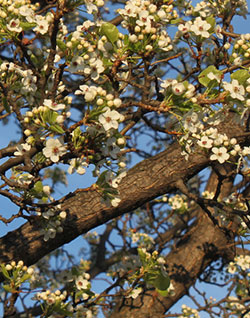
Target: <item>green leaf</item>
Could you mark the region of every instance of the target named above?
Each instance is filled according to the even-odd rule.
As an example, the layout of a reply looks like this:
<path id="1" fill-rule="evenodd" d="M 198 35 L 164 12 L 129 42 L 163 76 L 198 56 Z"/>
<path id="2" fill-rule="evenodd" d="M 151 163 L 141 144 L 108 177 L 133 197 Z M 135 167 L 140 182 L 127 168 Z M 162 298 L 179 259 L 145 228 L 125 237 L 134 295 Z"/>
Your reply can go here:
<path id="1" fill-rule="evenodd" d="M 64 132 L 63 128 L 59 125 L 58 124 L 54 124 L 55 125 L 51 125 L 49 128 L 49 130 L 50 130 L 59 134 L 63 134 Z"/>
<path id="2" fill-rule="evenodd" d="M 129 43 L 129 38 L 127 34 L 125 34 L 124 37 L 123 42 L 126 47 Z"/>
<path id="3" fill-rule="evenodd" d="M 94 109 L 89 113 L 88 120 L 94 120 L 103 113 L 105 112 L 103 110 L 104 106 L 101 110 L 100 108 Z"/>
<path id="4" fill-rule="evenodd" d="M 181 18 L 177 18 L 179 19 L 174 19 L 169 22 L 172 24 L 177 24 L 183 21 L 183 19 Z"/>
<path id="5" fill-rule="evenodd" d="M 106 175 L 108 171 L 107 170 L 103 172 L 102 172 L 97 181 L 96 184 L 100 186 L 104 184 L 105 182 L 106 184 Z"/>
<path id="6" fill-rule="evenodd" d="M 57 45 L 61 50 L 61 51 L 65 52 L 67 48 L 66 44 L 61 40 L 59 39 L 56 40 Z"/>
<path id="7" fill-rule="evenodd" d="M 12 279 L 11 278 L 4 264 L 1 264 L 1 271 L 4 276 L 8 279 Z"/>
<path id="8" fill-rule="evenodd" d="M 4 290 L 8 291 L 6 292 L 11 292 L 11 293 L 15 291 L 15 289 L 14 289 L 9 285 L 3 285 L 2 288 L 3 286 Z"/>
<path id="9" fill-rule="evenodd" d="M 166 291 L 169 288 L 170 284 L 170 279 L 165 273 L 161 272 L 160 272 L 159 276 L 155 279 L 153 283 L 152 283 L 154 287 L 162 291 Z"/>
<path id="10" fill-rule="evenodd" d="M 42 152 L 38 153 L 35 155 L 35 158 L 36 162 L 41 163 L 45 162 L 46 161 L 46 157 L 44 156 Z"/>
<path id="11" fill-rule="evenodd" d="M 20 22 L 20 25 L 24 31 L 28 30 L 36 26 L 38 24 L 34 23 L 24 22 Z"/>
<path id="12" fill-rule="evenodd" d="M 211 27 L 209 30 L 214 29 L 216 22 L 214 17 L 212 16 L 211 16 L 207 18 L 206 21 L 208 23 L 212 26 Z"/>
<path id="13" fill-rule="evenodd" d="M 139 257 L 144 267 L 145 266 L 147 265 L 146 256 L 146 255 L 141 248 L 139 248 L 137 249 Z"/>
<path id="14" fill-rule="evenodd" d="M 24 282 L 30 278 L 31 276 L 31 275 L 27 273 L 28 274 L 24 274 L 20 279 L 20 284 Z"/>
<path id="15" fill-rule="evenodd" d="M 41 181 L 37 181 L 34 185 L 34 189 L 37 193 L 38 191 L 38 193 L 43 191 L 43 185 Z"/>
<path id="16" fill-rule="evenodd" d="M 10 113 L 11 111 L 10 112 L 10 107 L 6 97 L 4 95 L 2 99 L 4 108 L 6 111 L 6 112 Z"/>
<path id="17" fill-rule="evenodd" d="M 54 308 L 54 312 L 55 311 L 59 314 L 69 317 L 72 317 L 74 313 L 71 312 L 66 309 L 60 307 L 60 306 L 56 306 L 58 307 Z"/>
<path id="18" fill-rule="evenodd" d="M 30 55 L 31 61 L 34 63 L 32 64 L 39 65 L 39 59 L 33 54 Z"/>
<path id="19" fill-rule="evenodd" d="M 165 297 L 169 295 L 169 291 L 167 290 L 161 290 L 156 288 L 156 290 L 161 296 Z"/>
<path id="20" fill-rule="evenodd" d="M 103 65 L 107 67 L 111 66 L 114 64 L 109 60 L 111 59 L 104 58 L 103 61 Z"/>
<path id="21" fill-rule="evenodd" d="M 107 38 L 112 44 L 118 40 L 119 36 L 119 32 L 117 28 L 114 24 L 107 22 L 105 23 L 103 23 L 100 28 L 100 33 L 101 35 L 105 35 Z"/>
<path id="22" fill-rule="evenodd" d="M 249 71 L 245 70 L 238 70 L 231 75 L 231 79 L 234 79 L 239 80 L 237 81 L 241 84 L 245 84 L 246 81 L 249 77 Z"/>
<path id="23" fill-rule="evenodd" d="M 73 132 L 73 140 L 74 140 L 79 137 L 82 133 L 81 129 L 79 128 L 81 127 L 77 127 Z"/>
<path id="24" fill-rule="evenodd" d="M 215 66 L 211 65 L 210 66 L 206 68 L 206 69 L 202 71 L 198 77 L 199 82 L 204 86 L 206 87 L 211 86 L 217 86 L 218 84 L 217 80 L 212 80 L 206 76 L 210 73 L 213 73 L 214 75 L 219 77 L 220 78 L 221 78 L 223 73 L 217 69 L 216 68 Z"/>
<path id="25" fill-rule="evenodd" d="M 79 276 L 79 272 L 76 267 L 72 267 L 71 272 L 72 275 L 75 276 Z"/>
<path id="26" fill-rule="evenodd" d="M 58 113 L 54 111 L 53 111 L 50 109 L 46 109 L 42 114 L 41 112 L 41 117 L 44 123 L 54 124 L 55 123 L 58 116 Z"/>

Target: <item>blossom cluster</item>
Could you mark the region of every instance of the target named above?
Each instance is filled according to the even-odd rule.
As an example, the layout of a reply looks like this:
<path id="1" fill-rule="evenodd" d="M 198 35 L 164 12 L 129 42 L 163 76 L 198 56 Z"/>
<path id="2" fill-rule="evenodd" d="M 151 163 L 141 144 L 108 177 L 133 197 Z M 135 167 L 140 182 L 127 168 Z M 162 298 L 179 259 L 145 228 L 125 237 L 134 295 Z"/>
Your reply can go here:
<path id="1" fill-rule="evenodd" d="M 129 0 L 125 5 L 124 9 L 119 9 L 118 12 L 123 18 L 122 26 L 129 30 L 130 34 L 128 38 L 131 48 L 136 51 L 149 53 L 154 50 L 161 50 L 166 52 L 172 50 L 173 47 L 171 43 L 171 39 L 166 31 L 163 26 L 167 24 L 171 23 L 171 21 L 178 18 L 178 13 L 174 8 L 172 4 L 168 5 L 161 5 L 160 9 L 153 1 Z"/>
<path id="2" fill-rule="evenodd" d="M 217 128 L 210 127 L 206 129 L 200 118 L 198 114 L 193 112 L 186 116 L 185 115 L 183 126 L 187 132 L 184 136 L 180 138 L 180 142 L 183 147 L 183 154 L 188 158 L 189 154 L 191 154 L 194 149 L 194 145 L 198 145 L 205 153 L 209 154 L 210 160 L 215 161 L 215 160 L 222 164 L 223 163 L 229 160 L 231 156 L 233 157 L 238 156 L 242 159 L 250 155 L 250 147 L 245 146 L 242 148 L 237 142 L 236 138 L 229 139 L 227 135 L 219 133 Z"/>
<path id="3" fill-rule="evenodd" d="M 240 35 L 240 38 L 236 40 L 233 49 L 232 58 L 234 62 L 234 64 L 241 65 L 243 61 L 249 58 L 250 54 L 250 33 L 248 33 Z"/>
<path id="4" fill-rule="evenodd" d="M 229 296 L 228 299 L 227 306 L 230 310 L 234 310 L 235 314 L 240 314 L 245 311 L 247 313 L 243 316 L 250 317 L 248 310 L 248 301 L 249 291 L 248 291 L 250 272 L 249 273 L 250 267 L 250 255 L 243 255 L 238 255 L 233 259 L 235 260 L 230 262 L 227 268 L 228 273 L 235 275 L 236 280 L 235 289 L 235 293 L 237 297 L 233 296 Z"/>
<path id="5" fill-rule="evenodd" d="M 62 294 L 60 290 L 56 290 L 55 292 L 51 292 L 50 290 L 45 290 L 47 291 L 40 292 L 36 294 L 35 298 L 40 301 L 40 300 L 44 301 L 46 305 L 52 305 L 56 303 L 61 302 L 65 300 L 67 296 L 67 292 L 65 290 Z"/>
<path id="6" fill-rule="evenodd" d="M 233 310 L 236 315 L 240 315 L 244 312 L 245 312 L 244 315 L 245 318 L 250 318 L 250 314 L 246 311 L 248 310 L 247 306 L 244 305 L 242 301 L 238 300 L 240 299 L 234 296 L 229 296 L 228 299 L 227 307 L 231 310 Z"/>
<path id="7" fill-rule="evenodd" d="M 1 24 L 2 30 L 4 32 L 7 34 L 10 32 L 16 34 L 14 33 L 19 33 L 30 28 L 34 28 L 35 32 L 43 35 L 48 32 L 50 22 L 53 20 L 53 15 L 50 13 L 47 14 L 46 17 L 39 15 L 35 13 L 36 7 L 35 5 L 31 5 L 29 1 L 18 0 L 13 2 L 8 1 L 2 3 L 0 13 L 0 24 L 4 19 L 4 25 Z"/>
<path id="8" fill-rule="evenodd" d="M 87 77 L 93 81 L 97 81 L 105 70 L 105 66 L 103 60 L 104 56 L 113 59 L 114 59 L 113 52 L 114 54 L 112 45 L 104 35 L 100 35 L 100 39 L 96 37 L 96 25 L 91 21 L 87 20 L 82 24 L 77 26 L 75 31 L 68 33 L 66 26 L 63 26 L 64 30 L 61 36 L 61 40 L 58 43 L 58 52 L 62 52 L 64 56 L 64 50 L 67 49 L 68 55 L 67 54 L 68 63 L 67 61 L 68 66 L 67 71 L 74 74 L 79 74 L 83 75 Z M 119 42 L 116 44 L 119 45 Z"/>
<path id="9" fill-rule="evenodd" d="M 248 271 L 250 268 L 250 256 L 248 255 L 239 255 L 234 258 L 234 261 L 231 261 L 229 264 L 227 269 L 230 274 L 233 274 L 240 270 L 244 271 Z M 249 277 L 250 275 L 250 274 L 248 275 Z"/>
<path id="10" fill-rule="evenodd" d="M 26 282 L 32 279 L 34 272 L 34 268 L 32 267 L 27 267 L 22 260 L 21 260 L 17 262 L 15 261 L 10 262 L 12 263 L 5 264 L 1 264 L 0 272 L 1 272 L 4 277 L 4 283 L 3 288 L 4 288 L 6 292 L 10 292 L 12 293 L 17 292 L 21 285 Z"/>
<path id="11" fill-rule="evenodd" d="M 248 11 L 247 8 L 247 1 L 245 0 L 240 0 L 234 3 L 231 2 L 233 1 L 228 0 L 224 0 L 210 1 L 204 0 L 197 3 L 193 10 L 190 10 L 190 14 L 191 12 L 195 15 L 199 14 L 200 16 L 204 18 L 208 17 L 212 15 L 220 15 L 231 10 L 233 5 L 235 9 L 237 13 L 237 15 L 243 16 L 245 17 Z"/>
<path id="12" fill-rule="evenodd" d="M 185 195 L 181 195 L 177 194 L 173 196 L 172 196 L 168 199 L 168 203 L 171 207 L 174 210 L 178 210 L 179 212 L 186 211 L 188 207 L 188 204 L 187 199 Z"/>
<path id="13" fill-rule="evenodd" d="M 205 20 L 203 19 L 199 16 L 192 21 L 191 20 L 178 26 L 178 30 L 179 30 L 176 36 L 187 36 L 188 33 L 193 34 L 198 37 L 203 38 L 209 38 L 211 33 L 210 30 L 212 29 L 212 25 Z"/>
<path id="14" fill-rule="evenodd" d="M 0 68 L 0 76 L 2 81 L 6 81 L 11 88 L 17 93 L 21 93 L 29 102 L 33 102 L 34 100 L 34 96 L 37 90 L 37 77 L 33 72 L 31 69 L 24 69 L 20 66 L 12 62 L 9 62 L 5 61 L 1 63 Z M 21 90 L 20 88 L 15 86 L 16 81 L 20 81 L 21 85 Z M 10 108 L 11 110 L 11 105 Z"/>
<path id="15" fill-rule="evenodd" d="M 132 243 L 136 243 L 139 247 L 143 247 L 149 249 L 152 247 L 155 242 L 153 238 L 149 235 L 145 233 L 136 232 L 132 230 L 131 231 L 131 235 Z"/>
<path id="16" fill-rule="evenodd" d="M 180 318 L 200 318 L 200 316 L 197 310 L 196 309 L 192 309 L 192 308 L 184 304 L 182 306 L 182 315 L 178 316 Z"/>
<path id="17" fill-rule="evenodd" d="M 223 38 L 221 26 L 216 24 L 214 17 L 216 16 L 225 14 L 225 12 L 230 12 L 234 6 L 234 9 L 238 15 L 246 16 L 247 12 L 247 3 L 245 0 L 241 1 L 237 1 L 237 3 L 233 3 L 227 0 L 228 1 L 201 1 L 197 3 L 194 8 L 192 5 L 188 5 L 186 9 L 185 16 L 190 18 L 186 21 L 182 19 L 178 27 L 178 31 L 176 34 L 176 39 L 183 37 L 184 40 L 190 40 L 203 42 L 210 38 L 210 36 L 214 33 L 219 39 Z"/>
<path id="18" fill-rule="evenodd" d="M 55 17 L 59 16 L 60 6 L 66 6 L 75 1 L 57 1 L 57 14 L 37 14 L 36 9 L 28 0 L 0 0 L 0 32 L 4 42 L 8 38 L 13 40 L 13 45 L 24 47 L 22 54 L 15 51 L 17 63 L 3 61 L 0 67 L 0 76 L 13 98 L 13 103 L 5 103 L 6 113 L 16 112 L 24 136 L 11 153 L 18 160 L 22 155 L 29 171 L 38 171 L 34 177 L 31 173 L 13 171 L 13 179 L 21 186 L 16 188 L 20 195 L 23 187 L 26 198 L 53 200 L 50 188 L 39 181 L 33 185 L 33 181 L 40 177 L 40 163 L 42 168 L 62 162 L 69 165 L 68 174 L 75 172 L 82 175 L 91 164 L 95 165 L 93 176 L 98 177 L 96 188 L 103 196 L 104 201 L 118 208 L 120 201 L 118 186 L 126 175 L 125 138 L 119 130 L 123 122 L 128 122 L 134 109 L 127 106 L 124 88 L 138 85 L 142 78 L 133 86 L 133 76 L 142 70 L 153 73 L 153 64 L 158 53 L 168 57 L 177 53 L 174 46 L 182 40 L 191 52 L 190 59 L 195 59 L 198 66 L 205 50 L 213 45 L 211 39 L 215 40 L 218 48 L 226 32 L 216 22 L 214 15 L 227 16 L 232 7 L 231 1 L 202 1 L 194 7 L 190 5 L 190 1 L 175 1 L 129 0 L 118 12 L 122 18 L 122 27 L 126 29 L 123 35 L 114 25 L 100 20 L 103 0 L 84 0 L 85 12 L 92 14 L 93 21 L 87 20 L 75 27 L 66 25 L 68 17 L 55 22 Z M 215 126 L 222 121 L 226 111 L 236 109 L 241 121 L 250 106 L 250 84 L 249 69 L 232 72 L 230 82 L 224 81 L 224 71 L 210 66 L 199 74 L 197 85 L 190 76 L 162 80 L 160 93 L 165 97 L 161 105 L 178 123 L 175 127 L 182 136 L 179 141 L 183 147 L 183 154 L 187 157 L 197 148 L 211 160 L 222 164 L 235 157 L 239 157 L 238 168 L 244 169 L 250 156 L 250 147 L 242 147 L 237 140 L 219 132 Z M 129 273 L 128 283 L 131 287 L 123 294 L 134 299 L 143 292 L 142 284 L 153 286 L 160 295 L 167 296 L 174 293 L 174 287 L 170 281 L 165 266 L 165 259 L 156 252 L 151 253 L 147 251 L 155 242 L 149 234 L 131 231 L 131 241 L 138 246 L 138 255 L 122 255 L 120 263 L 113 266 L 111 275 Z M 71 296 L 66 292 L 47 290 L 37 293 L 36 299 L 43 302 L 47 308 L 53 308 L 66 316 L 68 312 L 91 318 L 94 312 L 82 304 L 97 296 L 91 291 L 90 276 L 85 271 L 76 273 L 61 273 L 74 292 L 73 306 L 67 302 Z M 36 213 L 40 217 L 42 228 L 41 233 L 47 241 L 63 231 L 63 222 L 68 216 L 59 205 Z M 238 67 L 250 54 L 250 35 L 246 34 L 236 39 L 230 61 Z M 20 262 L 8 264 L 2 270 L 6 277 L 20 269 L 16 287 L 33 273 L 32 269 L 27 269 L 28 276 L 22 276 L 27 268 Z M 177 194 L 169 198 L 163 197 L 162 201 L 168 203 L 174 211 L 185 212 L 188 208 L 187 197 Z M 241 256 L 228 266 L 231 274 L 237 266 L 242 270 L 249 269 L 250 260 Z M 222 202 L 245 212 L 247 205 L 232 195 Z M 72 103 L 83 110 L 81 118 L 73 124 L 70 120 Z M 199 318 L 198 311 L 184 305 L 181 317 Z M 239 15 L 246 14 L 246 0 L 238 0 L 234 7 Z M 98 244 L 100 238 L 89 234 L 89 243 Z M 173 38 L 166 30 L 171 24 L 177 32 Z M 214 209 L 225 223 L 229 221 L 220 209 Z M 230 48 L 230 43 L 222 43 L 223 53 Z M 48 37 L 57 31 L 56 44 Z M 184 14 L 177 11 L 185 7 Z"/>
<path id="19" fill-rule="evenodd" d="M 56 234 L 57 233 L 61 233 L 63 230 L 62 223 L 66 218 L 67 214 L 64 210 L 60 212 L 62 206 L 58 205 L 57 206 L 46 211 L 42 212 L 37 212 L 37 215 L 41 217 L 42 219 L 42 223 L 41 234 L 44 235 L 44 241 L 47 241 L 52 238 L 55 238 Z"/>
<path id="20" fill-rule="evenodd" d="M 57 278 L 60 284 L 65 284 L 66 281 L 70 289 L 62 291 L 58 289 L 54 291 L 47 289 L 44 291 L 36 293 L 35 299 L 41 302 L 47 312 L 58 312 L 66 314 L 72 316 L 72 312 L 77 315 L 73 317 L 82 317 L 81 315 L 88 317 L 92 317 L 96 310 L 93 306 L 92 310 L 87 309 L 86 306 L 82 305 L 81 302 L 93 299 L 93 297 L 99 296 L 91 291 L 90 275 L 87 273 L 81 270 L 81 266 L 78 268 L 72 268 L 71 271 L 62 271 Z M 74 304 L 77 303 L 77 306 Z"/>

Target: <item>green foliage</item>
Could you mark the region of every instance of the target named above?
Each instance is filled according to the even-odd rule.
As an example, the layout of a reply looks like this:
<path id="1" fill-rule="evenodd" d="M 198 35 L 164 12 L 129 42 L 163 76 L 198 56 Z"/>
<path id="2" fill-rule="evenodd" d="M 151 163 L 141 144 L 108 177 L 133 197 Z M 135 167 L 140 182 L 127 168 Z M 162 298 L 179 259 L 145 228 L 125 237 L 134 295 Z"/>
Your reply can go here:
<path id="1" fill-rule="evenodd" d="M 211 65 L 208 67 L 199 74 L 198 79 L 201 84 L 206 87 L 212 88 L 213 87 L 218 86 L 218 81 L 215 79 L 210 79 L 208 76 L 208 74 L 212 73 L 213 74 L 220 79 L 222 78 L 222 75 L 223 73 L 217 69 L 216 68 L 215 66 Z"/>
<path id="2" fill-rule="evenodd" d="M 81 127 L 78 127 L 73 131 L 72 136 L 72 141 L 75 148 L 75 149 L 79 149 L 83 146 L 85 141 L 85 137 L 82 132 L 80 128 Z"/>
<path id="3" fill-rule="evenodd" d="M 113 44 L 118 40 L 119 36 L 119 32 L 117 28 L 114 24 L 107 22 L 105 23 L 103 23 L 100 28 L 100 33 L 101 35 L 105 35 L 109 41 Z"/>
<path id="4" fill-rule="evenodd" d="M 164 296 L 168 295 L 167 291 L 170 285 L 170 279 L 163 267 L 159 263 L 157 259 L 157 253 L 153 253 L 152 255 L 149 253 L 144 249 L 138 248 L 138 254 L 140 259 L 142 263 L 142 267 L 140 271 L 142 274 L 143 272 L 143 278 L 147 284 L 149 284 L 155 287 L 158 292 L 163 296 Z"/>
<path id="5" fill-rule="evenodd" d="M 20 22 L 20 25 L 24 31 L 30 30 L 31 29 L 36 26 L 36 23 L 22 22 Z"/>
<path id="6" fill-rule="evenodd" d="M 46 108 L 46 110 L 40 113 L 41 119 L 43 123 L 44 127 L 46 127 L 47 130 L 54 132 L 58 134 L 62 134 L 64 133 L 64 129 L 58 124 L 56 122 L 57 116 L 58 118 L 58 113 L 48 108 Z"/>
<path id="7" fill-rule="evenodd" d="M 3 105 L 7 113 L 8 111 L 9 115 L 11 111 L 10 108 L 9 104 L 6 97 L 4 96 L 2 96 L 2 99 Z"/>
<path id="8" fill-rule="evenodd" d="M 239 81 L 238 82 L 242 85 L 245 85 L 247 80 L 249 77 L 249 71 L 244 69 L 239 69 L 241 70 L 238 70 L 231 74 L 231 79 L 235 79 Z"/>

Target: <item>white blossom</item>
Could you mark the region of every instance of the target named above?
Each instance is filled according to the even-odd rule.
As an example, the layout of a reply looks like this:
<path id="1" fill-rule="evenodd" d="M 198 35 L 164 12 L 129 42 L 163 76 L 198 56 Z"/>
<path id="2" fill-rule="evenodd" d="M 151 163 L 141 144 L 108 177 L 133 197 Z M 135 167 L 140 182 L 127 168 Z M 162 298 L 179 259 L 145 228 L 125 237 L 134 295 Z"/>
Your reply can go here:
<path id="1" fill-rule="evenodd" d="M 225 147 L 221 147 L 217 148 L 218 147 L 213 147 L 212 150 L 213 154 L 210 156 L 210 160 L 218 160 L 221 164 L 225 162 L 225 161 L 229 159 L 230 155 L 227 153 L 227 149 Z"/>
<path id="2" fill-rule="evenodd" d="M 84 65 L 84 60 L 82 56 L 74 56 L 72 60 L 70 65 L 67 70 L 72 73 L 76 73 L 84 70 L 85 64 Z"/>
<path id="3" fill-rule="evenodd" d="M 44 99 L 43 105 L 46 106 L 55 111 L 63 109 L 65 109 L 65 105 L 60 103 L 60 104 L 55 103 L 57 102 L 53 102 L 53 101 L 48 99 Z"/>
<path id="4" fill-rule="evenodd" d="M 14 152 L 14 155 L 17 156 L 21 156 L 25 154 L 25 152 L 29 151 L 31 149 L 31 145 L 30 145 L 26 143 L 24 144 L 18 144 L 16 147 L 17 151 Z"/>
<path id="5" fill-rule="evenodd" d="M 35 21 L 37 25 L 34 29 L 34 31 L 40 33 L 40 34 L 44 34 L 48 32 L 49 24 L 45 17 L 44 17 L 41 15 L 36 15 L 35 20 Z"/>
<path id="6" fill-rule="evenodd" d="M 99 121 L 103 126 L 106 131 L 112 129 L 112 128 L 117 129 L 119 124 L 119 121 L 123 121 L 124 120 L 124 116 L 116 111 L 114 110 L 107 109 L 106 112 L 105 112 L 99 116 Z"/>
<path id="7" fill-rule="evenodd" d="M 213 142 L 213 140 L 208 138 L 208 136 L 202 136 L 200 140 L 196 143 L 200 146 L 204 148 L 212 148 Z"/>
<path id="8" fill-rule="evenodd" d="M 72 159 L 71 159 L 69 163 L 70 163 L 70 165 L 68 169 L 68 173 L 71 174 L 76 171 L 78 174 L 83 175 L 86 171 L 86 169 L 85 169 L 88 165 L 85 161 L 79 158 L 74 158 Z"/>
<path id="9" fill-rule="evenodd" d="M 97 87 L 93 86 L 84 85 L 80 85 L 79 88 L 79 90 L 76 90 L 75 93 L 77 95 L 84 95 L 86 102 L 90 102 L 94 100 L 97 95 Z"/>
<path id="10" fill-rule="evenodd" d="M 244 101 L 245 98 L 244 97 L 245 91 L 244 86 L 239 84 L 238 80 L 234 79 L 233 78 L 232 83 L 224 82 L 223 83 L 224 89 L 230 93 L 230 95 L 233 99 L 237 99 L 241 101 Z"/>
<path id="11" fill-rule="evenodd" d="M 66 149 L 61 139 L 50 139 L 46 140 L 46 146 L 44 147 L 42 151 L 45 157 L 50 159 L 50 160 L 54 162 L 58 162 L 60 157 L 66 153 Z"/>
<path id="12" fill-rule="evenodd" d="M 75 281 L 76 286 L 78 290 L 87 289 L 88 289 L 90 283 L 89 282 L 89 281 L 81 276 L 78 276 Z"/>
<path id="13" fill-rule="evenodd" d="M 211 27 L 211 25 L 204 20 L 201 19 L 201 17 L 197 17 L 194 21 L 192 27 L 191 25 L 190 30 L 196 34 L 197 36 L 201 36 L 205 38 L 209 38 L 209 33 L 208 31 Z"/>
<path id="14" fill-rule="evenodd" d="M 127 297 L 132 297 L 130 298 L 136 299 L 137 298 L 139 294 L 141 294 L 143 290 L 142 287 L 138 287 L 138 288 L 132 290 Z"/>
<path id="15" fill-rule="evenodd" d="M 9 23 L 8 22 L 7 27 L 10 31 L 19 33 L 22 32 L 22 27 L 20 25 L 20 20 L 18 19 L 11 19 Z"/>

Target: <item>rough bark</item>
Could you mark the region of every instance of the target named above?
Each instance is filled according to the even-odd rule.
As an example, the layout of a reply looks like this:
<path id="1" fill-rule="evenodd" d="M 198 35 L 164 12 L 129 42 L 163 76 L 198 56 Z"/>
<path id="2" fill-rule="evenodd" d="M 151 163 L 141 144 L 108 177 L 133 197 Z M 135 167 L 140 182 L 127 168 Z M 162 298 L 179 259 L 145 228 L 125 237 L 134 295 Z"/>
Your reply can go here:
<path id="1" fill-rule="evenodd" d="M 138 297 L 134 300 L 130 298 L 123 299 L 116 307 L 115 311 L 111 313 L 110 318 L 163 318 L 166 311 L 182 297 L 188 293 L 188 289 L 193 285 L 199 276 L 210 263 L 221 257 L 228 259 L 233 259 L 234 255 L 234 251 L 233 236 L 229 236 L 229 234 L 222 231 L 219 227 L 215 226 L 207 216 L 203 214 L 200 218 L 196 225 L 189 230 L 178 244 L 174 250 L 170 252 L 166 258 L 166 264 L 170 277 L 175 289 L 175 294 L 170 297 L 162 297 L 153 291 L 148 291 L 143 295 Z"/>
<path id="2" fill-rule="evenodd" d="M 98 192 L 94 190 L 85 191 L 74 193 L 66 199 L 61 208 L 67 211 L 67 218 L 64 224 L 64 232 L 56 235 L 55 239 L 51 239 L 47 242 L 44 241 L 39 229 L 39 223 L 35 218 L 33 222 L 28 222 L 16 230 L 9 233 L 0 239 L 0 262 L 6 263 L 12 260 L 23 260 L 25 264 L 29 265 L 33 264 L 53 250 L 71 241 L 77 237 L 93 228 L 127 212 L 132 211 L 147 202 L 158 196 L 169 192 L 175 189 L 177 181 L 181 179 L 185 182 L 187 180 L 209 165 L 209 158 L 203 154 L 198 152 L 190 156 L 188 162 L 181 154 L 181 147 L 176 143 L 168 147 L 168 149 L 157 155 L 148 159 L 144 160 L 128 171 L 127 175 L 122 181 L 119 186 L 121 201 L 118 207 L 108 207 L 101 203 L 100 196 Z M 243 127 L 237 126 L 230 116 L 219 127 L 221 131 L 225 132 L 229 137 L 242 136 L 238 138 L 241 142 L 247 141 L 248 135 L 244 134 Z"/>

